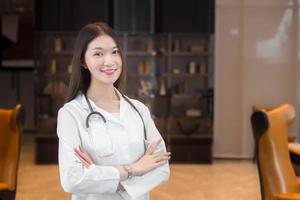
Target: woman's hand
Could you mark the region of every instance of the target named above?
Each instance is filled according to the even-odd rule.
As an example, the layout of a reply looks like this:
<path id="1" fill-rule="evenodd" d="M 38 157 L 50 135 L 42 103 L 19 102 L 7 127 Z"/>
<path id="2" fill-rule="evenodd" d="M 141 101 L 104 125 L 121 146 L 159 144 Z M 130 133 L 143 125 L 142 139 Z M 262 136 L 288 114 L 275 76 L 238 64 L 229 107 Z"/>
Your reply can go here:
<path id="1" fill-rule="evenodd" d="M 90 165 L 94 164 L 93 160 L 91 158 L 85 150 L 79 146 L 79 147 L 74 149 L 75 153 L 75 154 L 80 160 L 83 166 L 84 167 L 89 168 Z M 125 190 L 121 184 L 119 184 L 117 190 L 119 192 L 124 192 Z M 123 178 L 121 174 L 121 179 L 122 177 L 124 181 L 126 178 L 126 172 L 123 172 L 124 176 L 123 174 Z"/>
<path id="2" fill-rule="evenodd" d="M 93 160 L 91 158 L 85 150 L 79 146 L 79 147 L 74 149 L 75 153 L 75 155 L 79 158 L 81 162 L 84 167 L 89 168 L 90 165 L 94 164 Z"/>
<path id="3" fill-rule="evenodd" d="M 150 144 L 146 151 L 146 152 L 141 158 L 131 165 L 133 173 L 133 175 L 137 176 L 141 176 L 154 169 L 166 163 L 170 158 L 171 153 L 169 152 L 164 152 L 154 153 L 159 144 L 161 143 L 162 139 L 158 139 Z"/>

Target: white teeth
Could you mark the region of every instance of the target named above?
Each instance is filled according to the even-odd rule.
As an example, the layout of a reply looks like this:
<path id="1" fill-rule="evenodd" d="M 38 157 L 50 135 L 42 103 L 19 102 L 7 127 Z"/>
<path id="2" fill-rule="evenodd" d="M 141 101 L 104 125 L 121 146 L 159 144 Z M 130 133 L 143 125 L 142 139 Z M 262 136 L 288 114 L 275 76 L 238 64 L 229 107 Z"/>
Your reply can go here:
<path id="1" fill-rule="evenodd" d="M 101 70 L 99 71 L 106 72 L 111 72 L 117 70 L 115 69 L 108 69 L 106 70 Z"/>

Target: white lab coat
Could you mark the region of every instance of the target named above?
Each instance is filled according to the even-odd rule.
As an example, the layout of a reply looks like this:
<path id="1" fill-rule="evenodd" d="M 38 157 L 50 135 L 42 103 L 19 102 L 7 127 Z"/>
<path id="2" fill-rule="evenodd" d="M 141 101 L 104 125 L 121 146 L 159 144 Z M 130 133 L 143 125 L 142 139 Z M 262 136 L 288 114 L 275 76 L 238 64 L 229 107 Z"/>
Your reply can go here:
<path id="1" fill-rule="evenodd" d="M 58 112 L 57 128 L 57 132 L 59 139 L 59 167 L 61 184 L 64 190 L 72 194 L 72 200 L 114 200 L 125 199 L 144 200 L 149 199 L 149 192 L 157 186 L 168 180 L 170 172 L 168 163 L 149 172 L 142 176 L 137 176 L 121 182 L 126 191 L 124 192 L 116 192 L 120 179 L 120 175 L 118 171 L 114 166 L 131 164 L 141 157 L 144 153 L 144 141 L 143 125 L 138 113 L 123 99 L 118 91 L 120 98 L 120 118 L 118 119 L 110 113 L 96 106 L 94 102 L 90 101 L 94 110 L 99 112 L 107 119 L 107 127 L 103 122 L 101 118 L 94 115 L 89 121 L 89 128 L 87 129 L 85 123 L 86 118 L 90 111 L 87 103 L 84 97 L 81 93 L 73 100 L 65 104 Z M 152 119 L 148 108 L 143 104 L 136 100 L 130 99 L 140 112 L 145 122 L 148 140 L 150 142 L 161 137 Z M 95 163 L 88 168 L 84 168 L 79 160 L 75 155 L 74 151 L 80 144 L 91 157 Z M 165 144 L 162 140 L 156 151 L 166 151 Z"/>

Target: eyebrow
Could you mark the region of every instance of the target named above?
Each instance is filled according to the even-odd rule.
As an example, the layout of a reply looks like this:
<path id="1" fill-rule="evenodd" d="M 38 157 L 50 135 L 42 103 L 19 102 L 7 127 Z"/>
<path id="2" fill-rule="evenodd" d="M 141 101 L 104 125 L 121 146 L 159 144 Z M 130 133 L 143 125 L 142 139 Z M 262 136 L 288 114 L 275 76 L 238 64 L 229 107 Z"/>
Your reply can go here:
<path id="1" fill-rule="evenodd" d="M 91 50 L 103 50 L 105 48 L 100 47 L 96 47 Z M 118 47 L 116 46 L 115 46 L 110 49 L 116 49 L 117 48 L 118 50 Z"/>

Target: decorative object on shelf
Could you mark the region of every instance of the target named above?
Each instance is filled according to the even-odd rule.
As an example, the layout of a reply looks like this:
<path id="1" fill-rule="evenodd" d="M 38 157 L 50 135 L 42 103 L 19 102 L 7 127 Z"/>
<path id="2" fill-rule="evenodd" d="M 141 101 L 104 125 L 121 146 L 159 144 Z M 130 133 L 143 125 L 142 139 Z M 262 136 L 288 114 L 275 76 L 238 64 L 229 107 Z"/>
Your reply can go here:
<path id="1" fill-rule="evenodd" d="M 142 48 L 141 40 L 139 39 L 135 39 L 134 41 L 133 39 L 132 46 L 132 51 L 140 51 Z"/>
<path id="2" fill-rule="evenodd" d="M 71 74 L 72 72 L 72 67 L 73 69 L 72 64 L 69 64 L 68 67 L 68 73 Z"/>
<path id="3" fill-rule="evenodd" d="M 191 135 L 195 133 L 199 130 L 199 127 L 200 125 L 198 121 L 192 120 L 188 118 L 175 118 L 176 122 L 177 125 L 180 131 L 180 133 L 184 134 L 185 135 Z"/>
<path id="4" fill-rule="evenodd" d="M 144 74 L 149 75 L 151 74 L 151 63 L 147 60 L 146 62 L 145 60 L 145 65 L 143 66 L 145 66 L 144 70 Z"/>
<path id="5" fill-rule="evenodd" d="M 185 115 L 189 117 L 200 117 L 201 115 L 201 110 L 199 109 L 192 109 L 194 108 L 190 109 L 186 110 L 186 111 Z"/>
<path id="6" fill-rule="evenodd" d="M 190 52 L 193 53 L 199 53 L 199 54 L 204 52 L 204 47 L 203 46 L 199 46 L 193 45 L 192 47 L 191 45 Z"/>
<path id="7" fill-rule="evenodd" d="M 179 68 L 173 68 L 172 70 L 173 74 L 180 74 L 181 72 Z"/>
<path id="8" fill-rule="evenodd" d="M 158 52 L 161 54 L 162 54 L 166 53 L 166 49 L 163 47 L 161 47 L 161 49 L 160 47 Z"/>
<path id="9" fill-rule="evenodd" d="M 54 43 L 54 52 L 58 53 L 62 51 L 63 49 L 62 39 L 60 37 L 56 37 L 58 38 L 55 38 Z"/>
<path id="10" fill-rule="evenodd" d="M 153 84 L 150 81 L 140 80 L 140 84 L 141 88 L 139 88 L 138 92 L 139 96 L 150 96 L 152 89 Z"/>
<path id="11" fill-rule="evenodd" d="M 145 62 L 144 61 L 140 61 L 138 64 L 138 74 L 144 74 L 145 72 Z"/>
<path id="12" fill-rule="evenodd" d="M 138 64 L 138 74 L 143 75 L 150 75 L 151 73 L 151 63 L 148 61 L 140 61 Z"/>
<path id="13" fill-rule="evenodd" d="M 53 98 L 53 96 L 62 95 L 66 94 L 67 88 L 66 84 L 62 81 L 58 80 L 53 80 L 55 81 L 50 81 L 46 86 L 43 91 L 44 94 L 48 94 L 52 96 Z"/>
<path id="14" fill-rule="evenodd" d="M 196 62 L 194 61 L 190 61 L 188 64 L 188 73 L 191 74 L 195 74 L 196 72 Z"/>
<path id="15" fill-rule="evenodd" d="M 51 74 L 54 75 L 56 74 L 57 70 L 57 63 L 55 59 L 52 59 L 51 62 Z"/>
<path id="16" fill-rule="evenodd" d="M 164 96 L 166 95 L 166 90 L 165 81 L 163 80 L 161 80 L 160 83 L 159 95 Z"/>
<path id="17" fill-rule="evenodd" d="M 182 51 L 181 50 L 181 48 L 180 41 L 181 40 L 177 39 L 174 41 L 173 52 L 179 53 L 178 52 Z"/>
<path id="18" fill-rule="evenodd" d="M 147 51 L 148 53 L 152 53 L 153 51 L 153 45 L 154 47 L 152 38 L 149 38 L 147 44 Z"/>
<path id="19" fill-rule="evenodd" d="M 204 76 L 205 74 L 206 76 L 206 67 L 205 63 L 200 63 L 199 66 L 199 73 Z"/>

